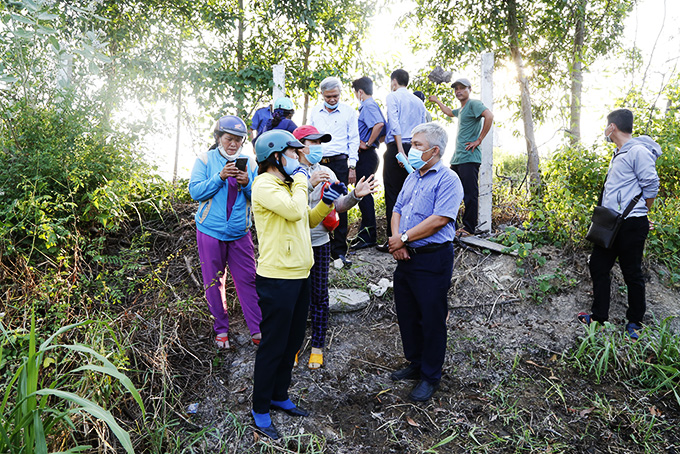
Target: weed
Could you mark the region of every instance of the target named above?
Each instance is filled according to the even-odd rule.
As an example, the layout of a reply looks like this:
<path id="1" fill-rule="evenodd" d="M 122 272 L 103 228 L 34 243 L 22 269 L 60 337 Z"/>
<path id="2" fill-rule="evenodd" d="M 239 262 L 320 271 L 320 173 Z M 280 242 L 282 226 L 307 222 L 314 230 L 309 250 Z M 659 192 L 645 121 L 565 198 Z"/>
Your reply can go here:
<path id="1" fill-rule="evenodd" d="M 128 453 L 134 452 L 129 435 L 116 421 L 111 413 L 96 403 L 93 396 L 87 398 L 65 389 L 79 387 L 79 374 L 96 373 L 108 376 L 128 391 L 144 412 L 144 406 L 137 390 L 130 380 L 117 369 L 106 357 L 89 347 L 78 344 L 53 344 L 55 340 L 70 330 L 96 322 L 85 322 L 64 326 L 38 346 L 36 333 L 35 314 L 32 314 L 27 350 L 22 350 L 20 355 L 24 359 L 12 375 L 7 376 L 7 385 L 0 408 L 0 452 L 13 453 L 47 453 L 48 443 L 53 443 L 63 432 L 74 428 L 73 415 L 85 413 L 105 423 Z M 80 354 L 94 358 L 97 362 L 86 364 L 72 370 L 62 370 L 53 374 L 54 380 L 46 386 L 44 382 L 45 370 L 57 362 L 53 355 L 58 352 Z M 4 325 L 0 323 L 1 336 L 0 343 L 0 365 L 8 366 L 3 361 L 5 346 L 16 345 Z M 83 446 L 74 448 L 70 452 L 91 448 Z M 97 391 L 96 387 L 86 386 L 92 391 Z"/>
<path id="2" fill-rule="evenodd" d="M 680 405 L 680 335 L 674 333 L 671 327 L 672 316 L 663 320 L 660 324 L 647 326 L 641 332 L 637 342 L 631 342 L 623 332 L 615 329 L 606 321 L 603 326 L 595 322 L 586 328 L 586 333 L 579 347 L 570 357 L 582 373 L 594 373 L 598 384 L 609 370 L 617 378 L 627 378 L 650 393 L 656 393 L 660 391 L 667 391 L 673 394 L 676 400 Z"/>

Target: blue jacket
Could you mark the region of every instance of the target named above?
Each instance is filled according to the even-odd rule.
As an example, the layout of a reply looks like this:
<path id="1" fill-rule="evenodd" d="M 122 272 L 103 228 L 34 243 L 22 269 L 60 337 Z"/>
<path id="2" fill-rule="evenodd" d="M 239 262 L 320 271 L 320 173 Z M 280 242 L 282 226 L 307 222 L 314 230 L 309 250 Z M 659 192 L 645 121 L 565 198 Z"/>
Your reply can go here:
<path id="1" fill-rule="evenodd" d="M 659 189 L 659 178 L 656 171 L 655 162 L 662 153 L 660 146 L 648 136 L 639 136 L 630 140 L 616 151 L 610 163 L 603 194 L 602 205 L 618 212 L 622 213 L 635 196 L 642 193 L 642 197 L 627 217 L 638 217 L 647 215 L 646 199 L 655 198 Z"/>
<path id="2" fill-rule="evenodd" d="M 252 220 L 250 204 L 252 183 L 257 173 L 256 165 L 253 159 L 249 158 L 248 166 L 249 182 L 247 186 L 240 187 L 230 216 L 227 221 L 227 199 L 229 187 L 228 182 L 221 179 L 219 174 L 228 160 L 215 148 L 201 155 L 196 161 L 192 170 L 189 186 L 189 191 L 192 198 L 200 203 L 195 218 L 197 228 L 200 232 L 222 241 L 234 241 L 243 237 L 248 231 L 252 224 Z"/>

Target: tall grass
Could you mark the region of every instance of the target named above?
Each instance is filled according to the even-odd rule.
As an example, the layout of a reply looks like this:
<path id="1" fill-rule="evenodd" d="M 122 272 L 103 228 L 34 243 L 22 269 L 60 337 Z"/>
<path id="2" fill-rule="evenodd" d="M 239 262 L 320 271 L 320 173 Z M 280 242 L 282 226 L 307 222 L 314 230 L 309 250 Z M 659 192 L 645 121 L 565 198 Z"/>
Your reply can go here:
<path id="1" fill-rule="evenodd" d="M 105 423 L 128 454 L 134 452 L 129 434 L 119 425 L 111 413 L 93 400 L 68 390 L 78 381 L 78 375 L 85 373 L 103 374 L 124 387 L 132 396 L 144 413 L 144 407 L 139 393 L 130 380 L 115 367 L 106 357 L 87 346 L 76 344 L 59 344 L 54 341 L 66 332 L 82 326 L 97 323 L 89 321 L 64 326 L 38 346 L 35 318 L 32 314 L 27 350 L 12 351 L 14 347 L 23 345 L 13 341 L 13 334 L 0 321 L 0 371 L 7 381 L 0 409 L 0 452 L 12 454 L 47 454 L 49 445 L 61 437 L 66 428 L 76 429 L 73 420 L 78 415 L 86 414 Z M 45 370 L 55 363 L 54 354 L 60 351 L 66 353 L 72 352 L 96 360 L 64 373 L 51 374 Z M 61 452 L 70 453 L 91 449 L 90 445 L 79 445 L 72 439 L 73 447 Z M 13 374 L 12 368 L 16 359 L 20 359 Z"/>
<path id="2" fill-rule="evenodd" d="M 645 327 L 640 333 L 639 339 L 635 343 L 622 332 L 616 329 L 609 322 L 602 325 L 595 323 L 586 328 L 586 332 L 578 348 L 569 356 L 583 373 L 593 373 L 598 383 L 607 375 L 612 375 L 618 379 L 628 380 L 653 393 L 661 392 L 672 393 L 680 406 L 680 336 L 671 329 L 672 317 L 668 317 L 659 324 Z"/>

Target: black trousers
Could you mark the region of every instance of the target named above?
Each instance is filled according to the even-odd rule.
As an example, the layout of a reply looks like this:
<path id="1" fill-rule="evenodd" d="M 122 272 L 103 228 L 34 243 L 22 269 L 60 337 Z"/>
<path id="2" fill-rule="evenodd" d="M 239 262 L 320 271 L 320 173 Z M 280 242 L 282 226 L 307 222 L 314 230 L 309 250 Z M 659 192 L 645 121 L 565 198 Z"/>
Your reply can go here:
<path id="1" fill-rule="evenodd" d="M 463 226 L 467 232 L 474 234 L 478 223 L 478 200 L 479 196 L 478 179 L 480 163 L 464 163 L 457 165 L 451 165 L 451 169 L 459 176 L 464 190 L 464 196 L 463 200 L 465 208 L 462 218 Z"/>
<path id="2" fill-rule="evenodd" d="M 617 258 L 627 287 L 628 295 L 628 306 L 626 317 L 629 322 L 640 324 L 646 311 L 645 284 L 642 268 L 642 262 L 644 246 L 649 230 L 648 217 L 631 217 L 624 220 L 612 247 L 608 250 L 598 246 L 594 246 L 589 265 L 593 286 L 594 301 L 592 307 L 592 317 L 594 321 L 603 322 L 608 320 L 610 302 L 611 270 Z"/>
<path id="3" fill-rule="evenodd" d="M 394 296 L 404 353 L 407 360 L 414 366 L 420 368 L 422 379 L 434 384 L 440 380 L 446 351 L 447 337 L 446 319 L 448 311 L 447 297 L 452 275 L 454 255 L 453 244 L 449 245 L 433 252 L 411 255 L 411 260 L 398 262 L 394 275 Z"/>
<path id="4" fill-rule="evenodd" d="M 262 316 L 260 326 L 262 337 L 256 356 L 254 370 L 253 401 L 253 410 L 257 413 L 269 413 L 271 400 L 282 401 L 288 399 L 288 392 L 295 355 L 301 347 L 305 336 L 306 323 L 310 299 L 310 279 L 273 279 L 256 275 L 256 285 Z"/>
<path id="5" fill-rule="evenodd" d="M 358 236 L 366 243 L 374 243 L 377 241 L 376 236 L 376 220 L 373 195 L 368 194 L 357 204 L 361 213 L 361 223 Z M 364 150 L 359 150 L 359 159 L 356 166 L 356 175 L 357 181 L 363 177 L 367 178 L 376 172 L 379 164 L 379 159 L 375 147 L 370 147 Z"/>
<path id="6" fill-rule="evenodd" d="M 348 217 L 346 212 L 338 213 L 339 217 L 339 225 L 334 231 L 330 233 L 331 245 L 331 255 L 333 259 L 337 259 L 341 255 L 346 255 L 347 250 Z M 348 169 L 347 158 L 342 160 L 333 161 L 322 164 L 331 169 L 335 174 L 339 181 L 348 184 L 349 168 Z"/>
<path id="7" fill-rule="evenodd" d="M 387 234 L 388 238 L 392 236 L 391 225 L 391 220 L 393 209 L 399 193 L 408 174 L 406 170 L 400 166 L 396 158 L 398 151 L 396 142 L 387 143 L 387 149 L 383 156 L 383 179 L 385 190 L 386 222 L 387 220 Z M 407 155 L 411 147 L 411 143 L 403 143 L 403 149 Z"/>

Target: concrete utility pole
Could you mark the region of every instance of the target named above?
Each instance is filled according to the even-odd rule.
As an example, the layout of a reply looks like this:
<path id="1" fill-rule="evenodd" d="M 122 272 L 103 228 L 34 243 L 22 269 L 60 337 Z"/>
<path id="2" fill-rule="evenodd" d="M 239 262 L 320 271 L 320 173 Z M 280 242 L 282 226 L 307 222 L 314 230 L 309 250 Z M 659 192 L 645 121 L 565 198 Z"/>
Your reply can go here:
<path id="1" fill-rule="evenodd" d="M 480 147 L 482 155 L 482 161 L 479 174 L 478 225 L 478 229 L 483 232 L 490 232 L 492 227 L 492 222 L 493 158 L 494 127 L 493 125 L 482 142 Z M 494 54 L 490 52 L 482 54 L 481 59 L 481 100 L 486 107 L 493 112 L 493 78 Z"/>
<path id="2" fill-rule="evenodd" d="M 272 69 L 273 73 L 273 81 L 274 83 L 272 95 L 272 104 L 279 98 L 285 96 L 285 65 L 274 65 Z"/>

